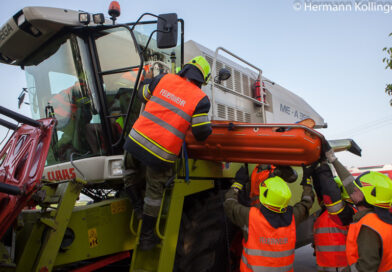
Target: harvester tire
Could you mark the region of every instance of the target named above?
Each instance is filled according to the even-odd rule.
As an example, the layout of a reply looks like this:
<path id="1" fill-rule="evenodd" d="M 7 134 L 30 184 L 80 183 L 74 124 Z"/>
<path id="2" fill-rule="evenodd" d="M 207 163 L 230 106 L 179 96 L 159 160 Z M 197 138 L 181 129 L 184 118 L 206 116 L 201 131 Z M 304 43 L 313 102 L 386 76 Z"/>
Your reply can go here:
<path id="1" fill-rule="evenodd" d="M 184 208 L 181 221 L 181 226 L 178 240 L 174 271 L 179 272 L 193 272 L 222 271 L 228 271 L 229 260 L 228 257 L 228 245 L 230 238 L 231 223 L 228 220 L 226 225 L 223 207 L 224 193 L 223 191 L 210 190 L 205 192 L 190 196 L 185 199 Z M 229 235 L 225 235 L 228 229 Z"/>

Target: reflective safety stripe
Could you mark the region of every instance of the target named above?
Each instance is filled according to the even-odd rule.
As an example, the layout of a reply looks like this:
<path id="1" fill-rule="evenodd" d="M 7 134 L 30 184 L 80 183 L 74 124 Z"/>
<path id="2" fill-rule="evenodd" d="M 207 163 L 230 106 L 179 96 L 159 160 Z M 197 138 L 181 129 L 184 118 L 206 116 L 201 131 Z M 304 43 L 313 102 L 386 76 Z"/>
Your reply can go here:
<path id="1" fill-rule="evenodd" d="M 141 115 L 146 118 L 157 124 L 166 129 L 176 136 L 183 140 L 185 138 L 185 134 L 180 131 L 171 125 L 164 121 L 152 114 L 146 111 L 144 111 Z"/>
<path id="2" fill-rule="evenodd" d="M 275 267 L 260 266 L 250 265 L 244 255 L 242 255 L 242 260 L 245 265 L 250 269 L 255 272 L 285 272 L 289 271 L 293 269 L 293 265 L 292 264 L 287 266 Z"/>
<path id="3" fill-rule="evenodd" d="M 315 230 L 315 234 L 332 233 L 341 233 L 345 235 L 347 235 L 348 231 L 347 230 L 343 230 L 335 227 L 321 227 L 323 228 L 318 228 Z"/>
<path id="4" fill-rule="evenodd" d="M 243 185 L 237 182 L 234 182 L 231 187 L 232 188 L 236 188 L 240 190 L 242 190 L 243 186 Z"/>
<path id="5" fill-rule="evenodd" d="M 315 249 L 321 252 L 335 252 L 346 251 L 346 246 L 344 245 L 337 245 L 321 246 L 317 245 Z"/>
<path id="6" fill-rule="evenodd" d="M 160 207 L 162 199 L 152 199 L 148 197 L 145 197 L 144 200 L 145 204 L 149 205 L 150 206 L 156 207 Z"/>
<path id="7" fill-rule="evenodd" d="M 132 129 L 129 135 L 130 138 L 145 149 L 154 155 L 165 161 L 174 163 L 177 158 L 176 155 L 165 150 L 157 144 L 151 141 L 150 141 L 136 131 L 136 130 Z"/>
<path id="8" fill-rule="evenodd" d="M 171 104 L 164 100 L 158 97 L 152 95 L 151 100 L 152 101 L 170 110 L 180 116 L 188 122 L 190 123 L 191 121 L 191 116 L 187 114 L 187 113 Z"/>
<path id="9" fill-rule="evenodd" d="M 295 251 L 294 249 L 290 250 L 282 251 L 268 251 L 264 250 L 252 249 L 244 248 L 246 254 L 255 256 L 272 257 L 280 258 L 281 257 L 287 257 L 293 255 Z"/>
<path id="10" fill-rule="evenodd" d="M 356 263 L 355 263 L 351 265 L 350 264 L 350 268 L 351 272 L 359 272 L 359 271 L 356 267 Z"/>
<path id="11" fill-rule="evenodd" d="M 339 200 L 334 203 L 330 204 L 325 204 L 325 205 L 327 209 L 329 214 L 337 214 L 343 210 L 345 206 L 344 202 L 341 200 Z"/>
<path id="12" fill-rule="evenodd" d="M 200 115 L 196 115 L 192 116 L 192 127 L 197 126 L 208 123 L 210 123 L 209 121 L 208 114 L 202 114 L 204 115 L 198 114 Z"/>
<path id="13" fill-rule="evenodd" d="M 79 103 L 87 104 L 91 103 L 91 100 L 87 97 L 84 97 L 77 99 L 76 102 Z"/>
<path id="14" fill-rule="evenodd" d="M 149 101 L 151 97 L 151 94 L 149 90 L 149 85 L 147 84 L 143 86 L 143 93 L 142 91 L 143 96 L 146 101 Z"/>
<path id="15" fill-rule="evenodd" d="M 345 267 L 327 267 L 317 266 L 318 271 L 325 272 L 339 272 L 343 271 Z"/>

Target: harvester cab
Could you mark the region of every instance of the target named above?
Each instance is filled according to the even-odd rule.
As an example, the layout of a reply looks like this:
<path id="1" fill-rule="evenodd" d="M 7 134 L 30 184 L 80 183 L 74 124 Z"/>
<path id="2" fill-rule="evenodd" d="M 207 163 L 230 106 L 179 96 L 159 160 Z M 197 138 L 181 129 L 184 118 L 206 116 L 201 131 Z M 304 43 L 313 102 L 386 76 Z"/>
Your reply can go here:
<path id="1" fill-rule="evenodd" d="M 46 178 L 59 181 L 74 176 L 71 172 L 76 171 L 70 162 L 83 159 L 83 165 L 79 167 L 80 175 L 90 182 L 121 179 L 121 160 L 122 148 L 124 136 L 139 114 L 141 106 L 136 95 L 137 85 L 148 74 L 153 75 L 170 72 L 183 64 L 183 21 L 174 14 L 153 15 L 148 13 L 144 14 L 134 23 L 113 24 L 120 13 L 118 5 L 111 5 L 109 12 L 112 20 L 105 20 L 103 14 L 94 14 L 54 8 L 28 7 L 20 11 L 4 25 L 4 38 L 0 43 L 0 62 L 21 66 L 25 70 L 27 87 L 20 96 L 19 105 L 21 105 L 27 90 L 32 115 L 34 119 L 53 117 L 58 121 L 48 155 L 45 173 Z M 98 174 L 87 169 L 93 164 L 97 170 L 96 157 L 100 157 L 101 170 L 110 164 L 108 172 Z M 60 164 L 64 164 L 60 172 L 49 167 Z M 154 18 L 152 21 L 144 21 L 146 17 Z"/>

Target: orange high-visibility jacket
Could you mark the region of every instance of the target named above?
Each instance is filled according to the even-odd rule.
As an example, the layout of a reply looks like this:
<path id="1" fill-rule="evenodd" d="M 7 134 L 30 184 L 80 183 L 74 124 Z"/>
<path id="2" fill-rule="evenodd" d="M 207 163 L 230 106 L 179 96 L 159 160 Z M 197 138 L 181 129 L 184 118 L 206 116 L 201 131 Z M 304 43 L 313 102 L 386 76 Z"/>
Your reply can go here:
<path id="1" fill-rule="evenodd" d="M 200 117 L 193 115 L 196 107 L 202 99 L 206 96 L 204 92 L 194 84 L 179 76 L 172 74 L 167 74 L 161 78 L 146 106 L 144 111 L 139 117 L 135 123 L 129 135 L 131 140 L 150 154 L 162 161 L 169 163 L 174 163 L 180 151 L 186 132 L 194 122 L 209 123 L 208 114 L 200 114 Z"/>
<path id="2" fill-rule="evenodd" d="M 256 271 L 265 272 L 274 271 L 293 271 L 294 254 L 296 238 L 296 230 L 294 214 L 290 226 L 275 228 L 271 226 L 259 209 L 251 206 L 249 214 L 248 241 L 243 240 L 243 250 L 240 267 L 240 271 Z"/>
<path id="3" fill-rule="evenodd" d="M 348 264 L 346 254 L 346 241 L 348 230 L 348 226 L 343 226 L 338 224 L 333 221 L 329 215 L 326 209 L 316 220 L 313 227 L 315 249 L 316 253 L 316 261 L 320 271 L 325 271 L 323 270 L 331 271 L 339 267 L 346 267 Z"/>
<path id="4" fill-rule="evenodd" d="M 356 271 L 355 265 L 359 258 L 358 251 L 357 238 L 361 229 L 362 225 L 363 225 L 377 232 L 381 239 L 382 243 L 382 255 L 381 262 L 379 266 L 377 271 L 392 271 L 392 225 L 384 222 L 378 218 L 378 216 L 374 213 L 368 213 L 357 222 L 350 224 L 347 239 L 346 248 L 347 258 L 349 266 L 353 268 L 352 271 Z"/>
<path id="5" fill-rule="evenodd" d="M 260 203 L 259 198 L 259 187 L 260 183 L 264 182 L 267 178 L 269 178 L 271 173 L 272 173 L 275 168 L 272 164 L 270 169 L 264 170 L 259 172 L 258 165 L 256 165 L 251 175 L 251 189 L 250 193 L 251 205 L 255 205 L 259 203 Z"/>

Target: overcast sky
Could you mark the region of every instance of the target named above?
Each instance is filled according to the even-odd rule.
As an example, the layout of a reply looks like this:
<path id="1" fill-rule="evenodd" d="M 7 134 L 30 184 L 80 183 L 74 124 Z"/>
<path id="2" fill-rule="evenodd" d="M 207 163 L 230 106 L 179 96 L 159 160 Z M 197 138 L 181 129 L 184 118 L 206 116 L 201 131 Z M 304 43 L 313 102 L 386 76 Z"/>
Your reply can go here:
<path id="1" fill-rule="evenodd" d="M 348 154 L 339 153 L 338 156 L 346 166 L 364 166 L 391 163 L 392 146 L 391 142 L 392 122 L 392 108 L 389 104 L 389 98 L 383 91 L 387 82 L 392 83 L 392 71 L 386 71 L 382 59 L 386 55 L 381 51 L 383 47 L 392 45 L 392 37 L 387 37 L 392 31 L 392 10 L 385 6 L 383 10 L 377 10 L 371 2 L 362 1 L 361 7 L 355 1 L 345 1 L 345 5 L 334 9 L 319 5 L 317 1 L 285 1 L 249 0 L 235 1 L 231 0 L 197 1 L 120 0 L 121 12 L 120 22 L 135 21 L 143 12 L 162 13 L 175 12 L 185 20 L 185 40 L 191 39 L 213 50 L 218 46 L 222 46 L 263 69 L 264 75 L 305 99 L 311 106 L 323 116 L 329 127 L 320 131 L 329 139 L 352 138 L 362 147 L 363 154 L 361 158 Z M 0 25 L 4 24 L 12 15 L 25 6 L 47 6 L 106 13 L 110 1 L 70 0 L 65 1 L 51 0 L 14 0 L 0 2 Z M 0 64 L 1 99 L 0 105 L 16 110 L 18 94 L 25 85 L 25 78 L 21 68 Z M 0 128 L 0 141 L 6 135 L 6 130 Z M 322 1 L 332 5 L 338 1 Z M 27 107 L 22 112 L 28 114 Z"/>

